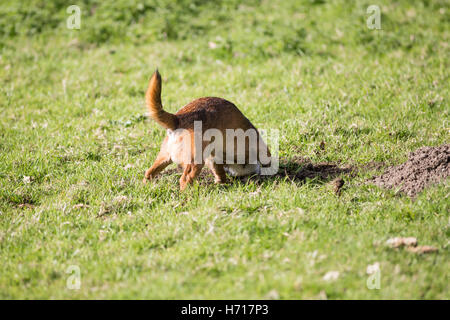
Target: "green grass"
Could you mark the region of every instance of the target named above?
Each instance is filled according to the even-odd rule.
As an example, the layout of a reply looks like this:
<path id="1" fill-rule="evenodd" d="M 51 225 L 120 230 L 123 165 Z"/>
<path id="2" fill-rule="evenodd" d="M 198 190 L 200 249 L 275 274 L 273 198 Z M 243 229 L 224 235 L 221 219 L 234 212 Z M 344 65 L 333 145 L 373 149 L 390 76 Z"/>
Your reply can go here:
<path id="1" fill-rule="evenodd" d="M 381 172 L 366 165 L 372 161 L 393 165 L 405 161 L 409 152 L 421 146 L 436 146 L 449 142 L 449 7 L 447 1 L 380 1 L 382 30 L 368 30 L 366 9 L 374 1 L 246 1 L 118 1 L 108 4 L 97 1 L 81 1 L 81 30 L 66 29 L 66 1 L 3 1 L 0 5 L 0 252 L 0 298 L 52 299 L 91 298 L 193 298 L 370 299 L 449 299 L 449 181 L 426 189 L 414 200 L 366 183 L 367 179 Z M 172 113 L 198 96 L 221 96 L 235 103 L 258 128 L 280 129 L 280 156 L 285 162 L 298 156 L 310 158 L 313 163 L 330 162 L 362 168 L 355 176 L 342 175 L 346 183 L 340 197 L 335 195 L 327 180 L 311 179 L 301 183 L 281 178 L 268 179 L 261 183 L 233 181 L 229 186 L 216 186 L 201 180 L 184 193 L 178 191 L 179 172 L 170 171 L 146 186 L 141 183 L 144 172 L 153 162 L 165 133 L 157 124 L 144 118 L 144 92 L 150 75 L 157 66 L 163 76 L 163 106 Z M 438 253 L 423 255 L 387 248 L 384 241 L 394 236 L 415 236 L 420 243 L 439 247 Z M 377 262 L 381 263 L 381 289 L 368 290 L 366 267 Z M 82 287 L 77 291 L 66 288 L 68 266 L 80 266 Z M 336 281 L 322 280 L 327 271 L 339 271 Z"/>

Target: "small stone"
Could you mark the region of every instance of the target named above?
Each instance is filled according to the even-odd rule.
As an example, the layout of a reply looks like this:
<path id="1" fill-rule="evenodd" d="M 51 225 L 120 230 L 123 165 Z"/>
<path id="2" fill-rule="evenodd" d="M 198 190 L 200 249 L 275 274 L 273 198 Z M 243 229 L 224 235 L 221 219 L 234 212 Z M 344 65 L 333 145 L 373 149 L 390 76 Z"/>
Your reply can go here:
<path id="1" fill-rule="evenodd" d="M 404 246 L 410 247 L 412 246 L 416 246 L 417 244 L 417 239 L 414 237 L 405 237 L 407 238 L 400 237 L 396 237 L 388 240 L 387 240 L 386 244 L 393 248 L 398 248 Z"/>
<path id="2" fill-rule="evenodd" d="M 421 254 L 437 252 L 438 250 L 438 248 L 431 246 L 426 245 L 422 246 L 412 247 L 407 248 L 408 251 L 414 253 Z"/>
<path id="3" fill-rule="evenodd" d="M 339 271 L 330 271 L 328 272 L 324 275 L 323 280 L 328 281 L 334 281 L 338 279 L 340 274 Z"/>

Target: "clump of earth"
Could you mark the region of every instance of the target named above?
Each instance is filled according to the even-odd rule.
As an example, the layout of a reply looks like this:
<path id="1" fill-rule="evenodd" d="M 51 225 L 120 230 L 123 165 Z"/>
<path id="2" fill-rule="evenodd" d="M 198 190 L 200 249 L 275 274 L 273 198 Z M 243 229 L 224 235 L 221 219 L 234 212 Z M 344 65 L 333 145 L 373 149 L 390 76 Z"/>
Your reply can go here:
<path id="1" fill-rule="evenodd" d="M 397 190 L 413 198 L 426 187 L 432 184 L 437 183 L 450 176 L 450 144 L 446 144 L 438 147 L 424 147 L 420 148 L 415 151 L 410 153 L 406 162 L 400 165 L 389 167 L 382 175 L 373 178 L 373 182 L 378 186 Z"/>

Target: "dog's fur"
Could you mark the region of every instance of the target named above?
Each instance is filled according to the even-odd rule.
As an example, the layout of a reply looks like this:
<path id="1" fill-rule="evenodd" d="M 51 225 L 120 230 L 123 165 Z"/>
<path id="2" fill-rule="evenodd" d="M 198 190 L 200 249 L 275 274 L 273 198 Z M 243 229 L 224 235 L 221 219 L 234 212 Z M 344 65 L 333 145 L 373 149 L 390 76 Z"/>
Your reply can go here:
<path id="1" fill-rule="evenodd" d="M 163 110 L 161 99 L 161 89 L 162 85 L 160 73 L 156 70 L 151 79 L 146 94 L 146 102 L 150 117 L 167 130 L 167 135 L 163 142 L 159 153 L 153 165 L 145 172 L 144 183 L 152 179 L 166 167 L 173 162 L 182 167 L 183 173 L 180 179 L 180 189 L 184 190 L 188 184 L 192 183 L 205 164 L 209 167 L 215 178 L 215 183 L 226 183 L 226 172 L 236 176 L 249 175 L 260 171 L 259 156 L 257 164 L 248 164 L 249 154 L 249 142 L 246 138 L 245 153 L 246 164 L 220 164 L 217 158 L 225 159 L 226 147 L 225 140 L 223 144 L 224 155 L 217 155 L 213 154 L 199 164 L 194 163 L 195 146 L 194 139 L 194 121 L 202 121 L 202 132 L 212 128 L 220 130 L 223 136 L 226 136 L 226 129 L 254 129 L 258 136 L 258 156 L 260 147 L 264 148 L 263 152 L 270 157 L 270 153 L 254 126 L 239 110 L 234 104 L 224 99 L 215 97 L 207 97 L 196 99 L 182 108 L 174 115 Z M 203 151 L 209 143 L 202 142 Z M 235 143 L 235 156 L 238 150 Z"/>

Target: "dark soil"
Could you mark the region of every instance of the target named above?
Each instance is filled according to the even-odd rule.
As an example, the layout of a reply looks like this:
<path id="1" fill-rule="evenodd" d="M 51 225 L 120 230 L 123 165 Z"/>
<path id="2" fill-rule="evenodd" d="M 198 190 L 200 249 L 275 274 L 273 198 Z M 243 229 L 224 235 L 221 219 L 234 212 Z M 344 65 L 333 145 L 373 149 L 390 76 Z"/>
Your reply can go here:
<path id="1" fill-rule="evenodd" d="M 280 167 L 278 172 L 275 177 L 283 178 L 287 177 L 291 180 L 298 182 L 302 182 L 308 179 L 314 179 L 321 182 L 327 182 L 342 175 L 355 173 L 356 169 L 351 165 L 342 165 L 338 163 L 327 162 L 319 163 L 313 163 L 310 159 L 301 157 L 295 157 L 288 160 L 284 159 L 280 159 Z M 270 176 L 266 177 L 270 179 Z"/>
<path id="2" fill-rule="evenodd" d="M 420 148 L 415 151 L 410 153 L 407 161 L 401 165 L 389 167 L 381 176 L 375 177 L 372 180 L 377 186 L 395 189 L 413 198 L 426 187 L 431 184 L 436 183 L 450 176 L 450 144 L 437 147 L 424 147 Z"/>
<path id="3" fill-rule="evenodd" d="M 260 176 L 256 175 L 244 177 L 230 178 L 233 180 L 238 180 L 242 182 L 253 181 L 257 183 L 279 179 L 287 179 L 293 182 L 301 184 L 308 180 L 311 180 L 319 184 L 327 183 L 344 175 L 353 175 L 357 172 L 356 168 L 351 165 L 343 165 L 339 163 L 327 162 L 313 163 L 309 158 L 297 156 L 289 159 L 280 158 L 279 163 L 279 168 L 278 173 L 274 175 Z M 341 178 L 334 192 L 338 193 L 344 182 Z"/>
<path id="4" fill-rule="evenodd" d="M 343 187 L 344 183 L 345 183 L 343 179 L 339 177 L 332 181 L 333 187 L 333 189 L 336 195 L 340 195 L 342 187 Z"/>

